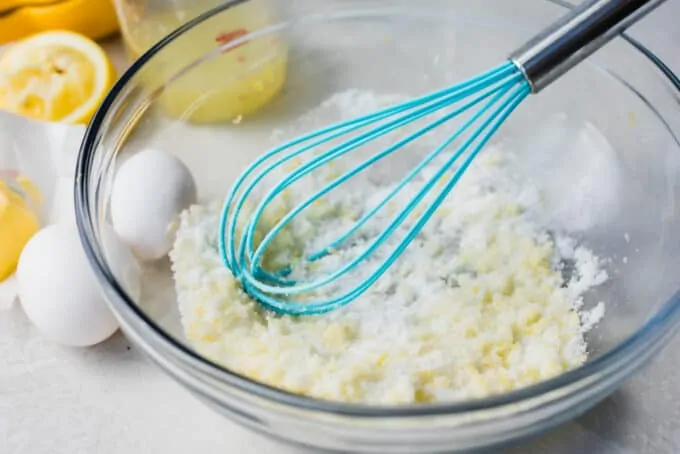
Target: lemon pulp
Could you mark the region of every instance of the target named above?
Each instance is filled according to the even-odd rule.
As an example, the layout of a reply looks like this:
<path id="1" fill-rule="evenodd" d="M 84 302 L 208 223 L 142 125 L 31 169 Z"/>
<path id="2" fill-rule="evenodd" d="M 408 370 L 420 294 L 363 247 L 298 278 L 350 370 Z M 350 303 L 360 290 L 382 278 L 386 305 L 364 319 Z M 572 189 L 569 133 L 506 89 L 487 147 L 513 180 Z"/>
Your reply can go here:
<path id="1" fill-rule="evenodd" d="M 107 56 L 97 44 L 85 37 L 71 32 L 56 31 L 38 34 L 19 42 L 10 48 L 0 59 L 0 107 L 17 114 L 40 120 L 70 123 L 87 123 L 115 79 L 115 72 Z"/>

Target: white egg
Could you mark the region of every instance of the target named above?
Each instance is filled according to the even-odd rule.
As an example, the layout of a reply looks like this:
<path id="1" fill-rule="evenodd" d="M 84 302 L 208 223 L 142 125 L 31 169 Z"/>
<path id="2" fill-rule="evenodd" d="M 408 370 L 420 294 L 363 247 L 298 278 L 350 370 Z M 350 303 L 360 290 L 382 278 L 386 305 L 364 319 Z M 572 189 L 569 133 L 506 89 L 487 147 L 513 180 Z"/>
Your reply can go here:
<path id="1" fill-rule="evenodd" d="M 76 227 L 72 222 L 45 227 L 31 239 L 22 252 L 17 269 L 17 277 L 21 302 L 26 315 L 46 337 L 60 344 L 71 346 L 87 346 L 99 343 L 111 336 L 118 328 L 117 322 L 105 302 L 99 285 L 81 244 Z M 132 298 L 139 298 L 140 280 L 139 268 L 133 256 L 109 226 L 102 233 L 106 256 L 114 275 L 122 280 L 122 285 Z"/>
<path id="2" fill-rule="evenodd" d="M 112 223 L 116 232 L 130 247 L 136 256 L 144 260 L 156 260 L 166 255 L 171 249 L 178 224 L 178 216 L 183 210 L 196 202 L 196 186 L 190 171 L 179 159 L 167 153 L 152 148 L 136 154 L 124 163 L 118 171 L 114 181 L 110 202 Z"/>

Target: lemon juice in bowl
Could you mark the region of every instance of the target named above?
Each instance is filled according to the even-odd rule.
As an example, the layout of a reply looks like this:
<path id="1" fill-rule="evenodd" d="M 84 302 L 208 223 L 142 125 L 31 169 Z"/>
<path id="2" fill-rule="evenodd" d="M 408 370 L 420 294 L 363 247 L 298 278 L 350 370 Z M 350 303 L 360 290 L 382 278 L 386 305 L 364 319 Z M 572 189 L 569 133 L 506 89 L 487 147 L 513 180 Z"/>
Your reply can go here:
<path id="1" fill-rule="evenodd" d="M 253 39 L 224 51 L 206 62 L 177 76 L 181 70 L 203 55 L 216 50 L 221 46 L 274 23 L 274 11 L 265 0 L 253 0 L 234 6 L 215 17 L 210 18 L 173 41 L 162 55 L 155 56 L 148 68 L 141 75 L 150 92 L 159 91 L 158 105 L 167 115 L 195 123 L 238 122 L 242 117 L 255 113 L 271 101 L 280 91 L 286 79 L 287 65 L 287 47 L 282 37 L 270 35 Z M 127 54 L 133 60 L 178 27 L 207 10 L 209 6 L 204 2 L 187 2 L 182 8 L 175 3 L 172 8 L 138 11 L 134 13 L 139 19 L 134 23 L 122 23 L 122 30 Z M 129 17 L 133 12 L 128 9 L 125 13 Z"/>

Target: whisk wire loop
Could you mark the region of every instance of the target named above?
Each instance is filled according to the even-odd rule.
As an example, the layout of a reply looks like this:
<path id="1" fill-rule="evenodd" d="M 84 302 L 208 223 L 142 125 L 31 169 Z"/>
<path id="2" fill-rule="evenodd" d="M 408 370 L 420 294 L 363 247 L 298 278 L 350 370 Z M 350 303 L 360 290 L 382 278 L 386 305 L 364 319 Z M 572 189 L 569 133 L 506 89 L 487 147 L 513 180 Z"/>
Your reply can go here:
<path id="1" fill-rule="evenodd" d="M 252 165 L 235 185 L 226 201 L 220 222 L 220 253 L 225 264 L 241 281 L 245 291 L 254 297 L 266 308 L 275 312 L 296 315 L 304 315 L 324 313 L 351 302 L 373 285 L 398 258 L 418 234 L 461 177 L 474 158 L 509 115 L 530 92 L 530 87 L 514 65 L 510 62 L 472 81 L 421 97 L 419 102 L 413 101 L 386 109 L 331 128 L 325 128 L 276 148 Z M 381 233 L 356 257 L 319 279 L 299 280 L 284 278 L 287 273 L 266 271 L 262 267 L 262 259 L 267 248 L 278 234 L 297 216 L 317 200 L 362 171 L 435 128 L 480 104 L 480 108 L 413 169 L 375 206 L 359 218 L 350 229 L 319 251 L 308 255 L 307 261 L 318 260 L 341 246 L 429 164 L 476 123 L 482 122 L 451 155 L 432 177 L 425 182 L 418 192 Z M 293 183 L 323 165 L 390 131 L 463 100 L 476 93 L 475 97 L 371 157 L 348 172 L 335 179 L 289 211 L 269 230 L 255 248 L 255 236 L 260 219 L 269 203 Z M 317 301 L 293 301 L 294 296 L 313 292 L 336 281 L 358 267 L 360 263 L 380 249 L 439 182 L 445 179 L 445 183 L 440 191 L 379 266 L 348 291 Z M 370 130 L 313 158 L 290 173 L 265 195 L 242 227 L 238 244 L 235 237 L 237 222 L 247 197 L 265 176 L 286 162 L 332 139 L 404 112 L 407 114 Z M 265 167 L 247 184 L 246 178 L 257 171 L 267 159 L 312 139 L 318 139 Z M 466 157 L 446 180 L 446 175 L 461 157 L 467 153 Z"/>
<path id="2" fill-rule="evenodd" d="M 427 156 L 399 182 L 385 198 L 372 209 L 361 217 L 348 231 L 320 251 L 312 254 L 308 257 L 308 261 L 314 261 L 328 254 L 329 249 L 336 249 L 383 207 L 410 181 L 421 172 L 423 168 L 441 154 L 454 140 L 458 138 L 504 95 L 503 90 L 517 82 L 511 81 L 492 90 L 482 95 L 458 109 L 433 122 L 372 157 L 352 170 L 342 175 L 288 212 L 275 226 L 270 229 L 255 251 L 249 250 L 249 254 L 252 258 L 251 267 L 259 267 L 266 248 L 281 230 L 293 220 L 302 211 L 335 188 L 384 157 L 401 148 L 431 130 L 450 120 L 462 112 L 492 95 L 497 94 L 491 100 L 443 143 Z M 317 281 L 319 286 L 327 283 L 340 277 L 373 252 L 384 239 L 391 234 L 432 187 L 426 186 L 414 200 L 414 204 L 408 206 L 402 213 L 404 217 L 398 217 L 390 227 L 374 240 L 365 253 L 346 265 L 340 270 L 321 281 Z M 248 246 L 252 245 L 252 236 L 254 228 L 259 220 L 263 210 L 259 210 L 253 215 L 252 222 L 249 227 Z M 454 157 L 453 162 L 467 149 L 464 145 Z"/>
<path id="3" fill-rule="evenodd" d="M 458 97 L 457 92 L 473 86 L 477 87 L 481 83 L 488 84 L 512 75 L 516 68 L 511 64 L 506 63 L 475 78 L 457 85 L 431 93 L 407 102 L 386 108 L 370 114 L 317 130 L 276 147 L 254 161 L 237 179 L 225 201 L 220 222 L 219 248 L 221 257 L 228 269 L 239 279 L 240 269 L 235 259 L 236 254 L 234 241 L 225 241 L 225 231 L 228 238 L 235 239 L 236 233 L 237 221 L 247 198 L 259 183 L 269 174 L 282 165 L 327 142 L 357 130 L 368 125 L 405 111 L 448 95 L 454 94 L 453 99 L 449 98 L 436 107 L 448 105 Z M 270 164 L 261 172 L 256 175 L 245 188 L 241 191 L 248 178 L 267 161 L 298 145 L 320 137 L 320 139 L 282 157 Z M 227 222 L 231 213 L 231 222 Z M 426 114 L 432 112 L 428 110 Z M 238 194 L 238 199 L 234 201 Z"/>
<path id="4" fill-rule="evenodd" d="M 361 254 L 341 268 L 319 280 L 291 287 L 281 287 L 264 284 L 260 279 L 256 279 L 252 270 L 258 267 L 251 258 L 250 267 L 244 269 L 244 277 L 255 287 L 268 293 L 289 295 L 314 290 L 337 279 L 363 261 L 379 247 L 384 244 L 386 240 L 408 216 L 433 187 L 486 129 L 497 117 L 502 115 L 507 106 L 512 104 L 517 92 L 507 99 L 496 112 L 489 116 L 483 123 L 455 152 L 437 171 L 420 190 L 417 194 L 395 218 Z M 468 156 L 464 162 L 456 171 L 450 181 L 444 188 L 441 194 L 428 209 L 425 213 L 434 211 L 465 171 L 473 159 L 487 140 L 486 137 L 481 141 Z M 465 127 L 461 128 L 447 138 L 436 150 L 440 152 L 450 145 L 461 133 L 463 129 L 479 118 L 484 111 L 483 110 L 466 122 Z M 424 223 L 417 222 L 411 229 L 404 240 L 405 243 L 410 243 L 411 238 L 418 234 Z M 507 93 L 500 93 L 489 104 L 495 103 Z M 523 91 L 521 86 L 518 93 Z"/>
<path id="5" fill-rule="evenodd" d="M 480 135 L 484 127 L 490 127 L 470 152 L 462 164 L 449 179 L 434 201 L 409 230 L 405 237 L 373 273 L 349 291 L 337 297 L 321 301 L 299 303 L 277 298 L 271 295 L 285 289 L 267 286 L 252 278 L 251 274 L 246 269 L 244 285 L 248 292 L 257 298 L 264 307 L 272 311 L 294 315 L 305 315 L 325 313 L 345 305 L 354 300 L 374 284 L 403 252 L 432 216 L 438 207 L 462 176 L 475 157 L 494 133 L 511 113 L 529 93 L 529 87 L 519 86 L 513 92 L 484 124 L 478 131 Z M 443 175 L 446 170 L 440 170 L 430 182 L 435 181 Z M 473 140 L 467 140 L 469 145 Z"/>

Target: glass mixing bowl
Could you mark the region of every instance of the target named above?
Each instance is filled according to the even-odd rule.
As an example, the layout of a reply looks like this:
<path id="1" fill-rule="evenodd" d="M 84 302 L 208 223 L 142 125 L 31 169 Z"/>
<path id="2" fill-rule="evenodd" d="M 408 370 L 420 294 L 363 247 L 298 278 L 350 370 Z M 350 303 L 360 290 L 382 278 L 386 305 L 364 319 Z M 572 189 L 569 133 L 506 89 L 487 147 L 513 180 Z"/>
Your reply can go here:
<path id="1" fill-rule="evenodd" d="M 587 335 L 591 354 L 587 364 L 553 379 L 503 395 L 458 403 L 392 407 L 340 404 L 298 396 L 257 383 L 201 357 L 183 337 L 168 261 L 142 267 L 143 288 L 139 299 L 126 293 L 99 236 L 108 221 L 107 203 L 116 166 L 121 160 L 149 146 L 179 156 L 194 174 L 201 200 L 225 195 L 238 171 L 273 143 L 272 130 L 279 129 L 276 141 L 304 132 L 290 127 L 291 121 L 332 94 L 349 89 L 413 95 L 454 83 L 499 63 L 518 45 L 566 11 L 567 4 L 544 0 L 470 0 L 279 2 L 266 4 L 269 17 L 242 39 L 269 40 L 285 45 L 264 47 L 261 55 L 237 70 L 220 72 L 220 60 L 225 53 L 206 37 L 248 1 L 231 1 L 193 20 L 148 50 L 120 79 L 91 123 L 78 160 L 76 194 L 78 225 L 87 254 L 125 334 L 164 370 L 204 402 L 230 418 L 261 433 L 299 445 L 343 452 L 452 452 L 496 445 L 543 431 L 580 414 L 613 391 L 668 341 L 680 319 L 678 263 L 680 259 L 679 173 L 680 169 L 680 83 L 651 52 L 628 38 L 618 38 L 545 91 L 527 101 L 498 133 L 497 140 L 513 141 L 521 152 L 518 171 L 543 185 L 550 199 L 551 221 L 570 232 L 608 261 L 609 282 L 586 295 L 586 308 L 605 300 L 605 318 Z M 251 115 L 223 118 L 219 115 L 225 92 L 267 65 L 287 60 L 286 82 L 278 96 Z M 601 144 L 593 149 L 583 146 L 584 140 Z"/>

